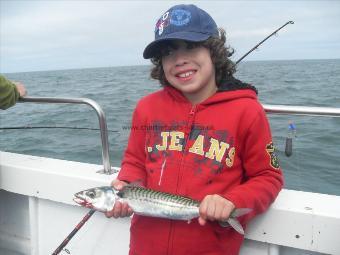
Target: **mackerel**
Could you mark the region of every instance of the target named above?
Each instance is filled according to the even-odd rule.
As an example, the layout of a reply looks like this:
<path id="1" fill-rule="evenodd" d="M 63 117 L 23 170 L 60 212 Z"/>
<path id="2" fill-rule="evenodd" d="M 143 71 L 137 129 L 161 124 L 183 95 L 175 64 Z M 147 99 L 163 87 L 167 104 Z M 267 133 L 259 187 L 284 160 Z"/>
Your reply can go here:
<path id="1" fill-rule="evenodd" d="M 189 221 L 200 216 L 199 211 L 200 202 L 187 197 L 172 194 L 148 189 L 141 187 L 128 185 L 119 191 L 110 186 L 106 186 L 93 188 L 76 193 L 75 195 L 74 201 L 82 206 L 104 212 L 108 212 L 112 210 L 116 201 L 124 202 L 127 203 L 134 213 L 145 216 L 165 218 L 176 220 L 184 220 Z M 226 227 L 230 225 L 233 228 L 239 233 L 243 235 L 244 231 L 242 226 L 236 218 L 250 212 L 253 209 L 245 208 L 239 208 L 234 210 L 226 221 L 219 222 L 221 226 Z"/>

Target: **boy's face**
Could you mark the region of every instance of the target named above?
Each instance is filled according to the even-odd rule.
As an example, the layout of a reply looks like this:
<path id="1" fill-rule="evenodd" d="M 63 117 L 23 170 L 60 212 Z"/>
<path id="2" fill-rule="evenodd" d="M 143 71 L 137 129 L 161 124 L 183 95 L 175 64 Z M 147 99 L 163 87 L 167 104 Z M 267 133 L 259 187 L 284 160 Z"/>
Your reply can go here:
<path id="1" fill-rule="evenodd" d="M 185 97 L 189 99 L 193 103 L 200 103 L 215 93 L 217 89 L 215 78 L 215 69 L 211 59 L 210 52 L 207 48 L 199 45 L 191 44 L 181 40 L 171 41 L 170 45 L 163 51 L 162 58 L 162 64 L 166 79 L 171 85 L 183 93 Z"/>

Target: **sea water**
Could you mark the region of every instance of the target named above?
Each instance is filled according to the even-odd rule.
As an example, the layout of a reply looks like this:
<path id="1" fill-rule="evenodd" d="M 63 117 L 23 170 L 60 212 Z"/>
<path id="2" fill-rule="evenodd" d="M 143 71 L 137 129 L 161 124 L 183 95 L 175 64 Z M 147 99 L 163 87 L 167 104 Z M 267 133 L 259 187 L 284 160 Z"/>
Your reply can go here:
<path id="1" fill-rule="evenodd" d="M 132 112 L 139 98 L 160 89 L 157 82 L 149 78 L 150 65 L 100 68 L 33 72 L 5 74 L 10 79 L 23 82 L 28 90 L 28 96 L 37 97 L 65 97 L 88 98 L 95 100 L 105 110 L 109 132 L 110 156 L 112 166 L 119 166 L 127 142 Z M 98 164 L 102 164 L 100 133 L 95 130 L 52 128 L 47 127 L 99 128 L 96 113 L 89 107 L 84 105 L 19 103 L 15 106 L 5 111 L 0 111 L 0 150 L 11 152 Z M 276 148 L 285 177 L 285 187 L 291 189 L 340 195 L 340 118 L 279 115 L 268 115 Z M 239 63 L 236 77 L 257 87 L 261 103 L 305 106 L 340 107 L 340 60 L 295 60 L 293 61 L 255 61 Z M 288 126 L 290 121 L 296 125 L 296 137 L 293 141 L 293 155 L 287 158 L 284 153 L 285 142 L 288 132 Z M 44 127 L 33 129 L 1 129 L 5 127 Z"/>

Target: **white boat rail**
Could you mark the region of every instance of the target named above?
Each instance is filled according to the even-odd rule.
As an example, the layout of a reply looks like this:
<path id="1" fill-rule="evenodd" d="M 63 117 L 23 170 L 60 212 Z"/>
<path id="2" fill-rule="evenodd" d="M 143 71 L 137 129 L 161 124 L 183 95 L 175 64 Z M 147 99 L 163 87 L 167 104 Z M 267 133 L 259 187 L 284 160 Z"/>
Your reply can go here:
<path id="1" fill-rule="evenodd" d="M 91 99 L 85 98 L 68 98 L 46 97 L 23 97 L 25 98 L 20 98 L 19 102 L 25 103 L 29 102 L 30 103 L 45 103 L 68 104 L 83 104 L 91 106 L 96 112 L 98 117 L 99 124 L 101 137 L 102 147 L 102 155 L 103 167 L 104 167 L 103 171 L 98 172 L 110 175 L 115 171 L 111 166 L 109 153 L 109 149 L 108 134 L 106 117 L 104 112 L 100 105 L 95 101 Z"/>
<path id="2" fill-rule="evenodd" d="M 295 115 L 312 116 L 316 116 L 335 117 L 340 117 L 340 108 L 324 107 L 317 107 L 301 106 L 279 105 L 273 105 L 263 104 L 264 109 L 267 113 L 276 114 L 284 114 Z"/>

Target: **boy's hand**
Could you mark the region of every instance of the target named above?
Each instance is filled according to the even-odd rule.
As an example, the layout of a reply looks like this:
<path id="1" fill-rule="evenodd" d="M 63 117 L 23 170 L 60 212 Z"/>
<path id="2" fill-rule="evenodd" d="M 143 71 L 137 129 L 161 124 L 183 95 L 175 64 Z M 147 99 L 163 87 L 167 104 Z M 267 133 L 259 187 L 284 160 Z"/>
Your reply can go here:
<path id="1" fill-rule="evenodd" d="M 128 204 L 117 201 L 116 200 L 114 207 L 111 211 L 105 213 L 106 217 L 115 217 L 113 218 L 126 217 L 131 216 L 133 212 L 131 208 L 128 205 Z M 111 186 L 112 186 L 117 190 L 121 190 L 125 185 L 126 187 L 127 183 L 123 181 L 117 179 L 112 181 Z"/>
<path id="2" fill-rule="evenodd" d="M 231 213 L 235 208 L 235 205 L 230 201 L 220 196 L 220 195 L 215 194 L 213 195 L 207 195 L 202 201 L 199 208 L 200 217 L 198 219 L 200 225 L 205 225 L 207 220 L 213 221 L 217 220 L 218 221 L 226 221 L 229 217 Z"/>

